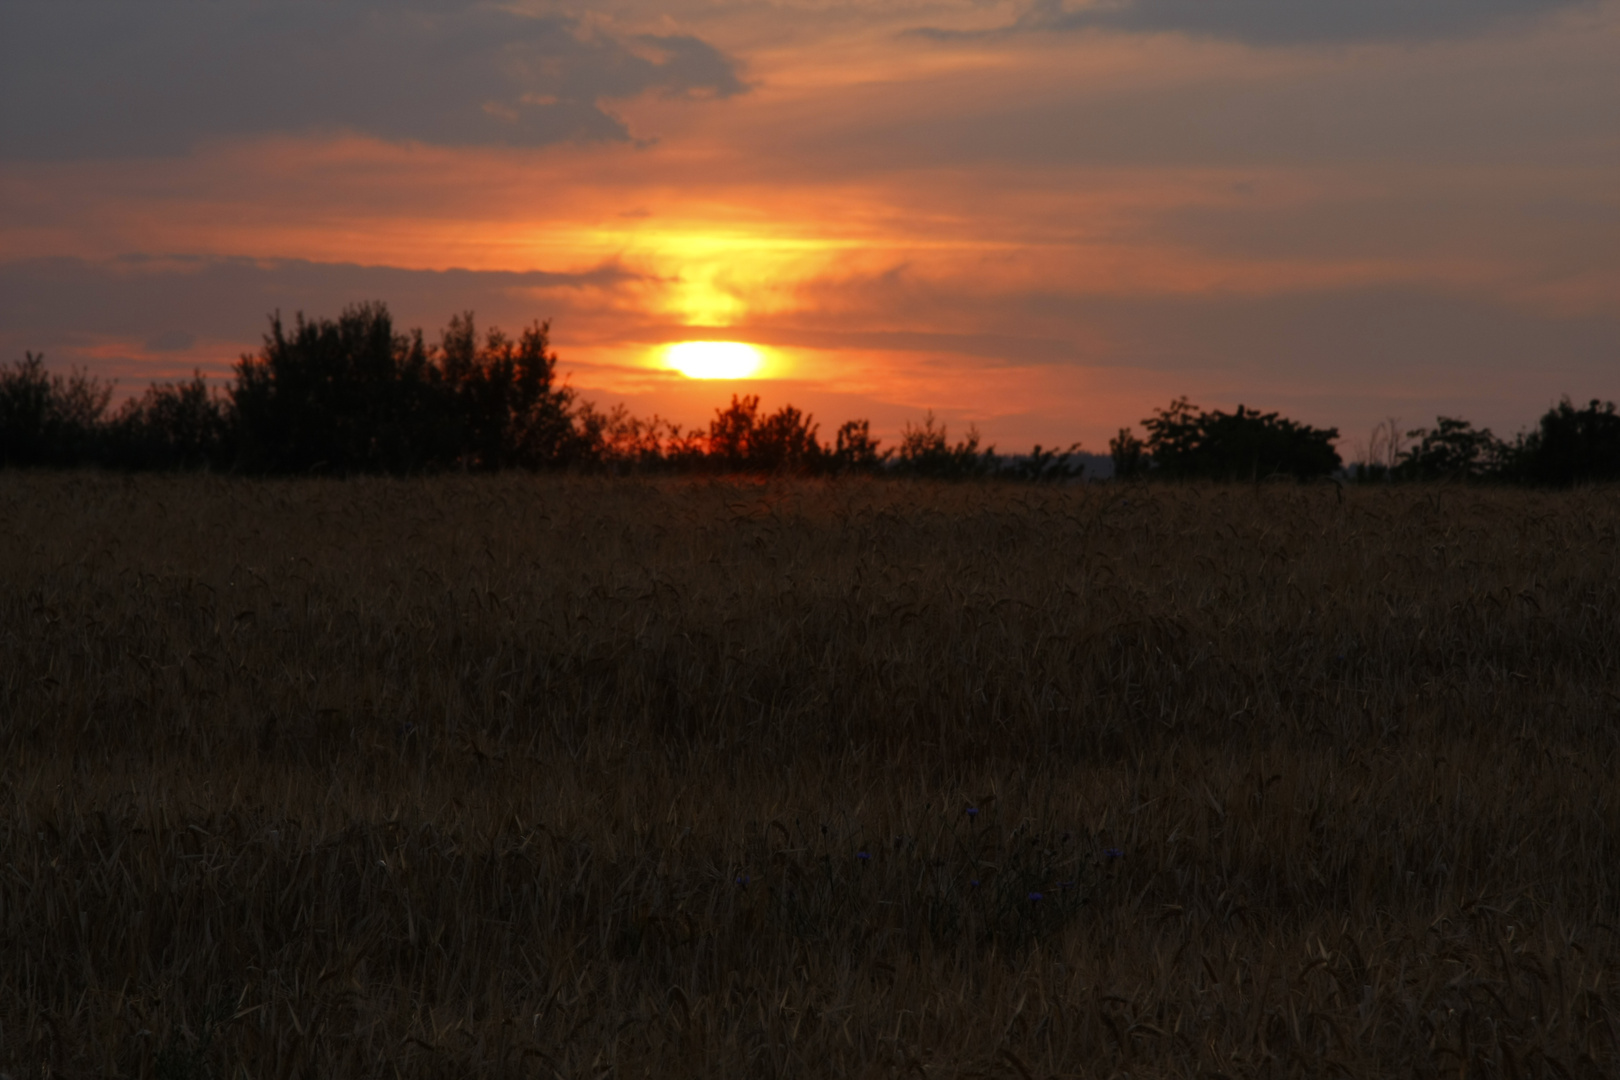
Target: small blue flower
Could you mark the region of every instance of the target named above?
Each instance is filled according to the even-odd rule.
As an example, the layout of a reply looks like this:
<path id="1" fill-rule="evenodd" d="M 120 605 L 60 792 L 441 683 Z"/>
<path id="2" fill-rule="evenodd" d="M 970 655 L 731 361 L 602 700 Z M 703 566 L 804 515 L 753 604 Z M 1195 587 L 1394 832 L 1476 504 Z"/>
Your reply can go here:
<path id="1" fill-rule="evenodd" d="M 1103 854 L 1109 859 L 1117 859 L 1124 857 L 1124 853 L 1121 849 L 1109 847 L 1105 849 Z"/>
<path id="2" fill-rule="evenodd" d="M 971 818 L 976 817 L 980 810 L 976 807 L 968 807 L 966 810 L 966 814 Z"/>
<path id="3" fill-rule="evenodd" d="M 746 889 L 751 880 L 750 876 L 746 875 L 739 875 L 735 880 L 736 884 Z"/>
<path id="4" fill-rule="evenodd" d="M 973 888 L 977 888 L 980 884 L 979 879 L 971 879 L 969 882 L 969 886 Z"/>
<path id="5" fill-rule="evenodd" d="M 1027 898 L 1032 902 L 1038 902 L 1043 899 L 1043 894 L 1036 892 L 1031 892 Z"/>
<path id="6" fill-rule="evenodd" d="M 856 856 L 859 860 L 866 861 L 870 859 L 869 853 L 865 851 L 857 851 Z"/>

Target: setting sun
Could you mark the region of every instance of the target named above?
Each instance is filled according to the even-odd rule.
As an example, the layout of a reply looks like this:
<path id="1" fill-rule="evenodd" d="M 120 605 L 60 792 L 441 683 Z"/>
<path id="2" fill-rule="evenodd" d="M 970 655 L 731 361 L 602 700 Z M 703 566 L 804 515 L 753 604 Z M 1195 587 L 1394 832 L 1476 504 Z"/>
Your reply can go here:
<path id="1" fill-rule="evenodd" d="M 759 349 L 746 343 L 710 341 L 691 341 L 674 344 L 667 348 L 665 360 L 669 367 L 692 379 L 739 379 L 758 373 L 763 364 L 763 358 Z"/>

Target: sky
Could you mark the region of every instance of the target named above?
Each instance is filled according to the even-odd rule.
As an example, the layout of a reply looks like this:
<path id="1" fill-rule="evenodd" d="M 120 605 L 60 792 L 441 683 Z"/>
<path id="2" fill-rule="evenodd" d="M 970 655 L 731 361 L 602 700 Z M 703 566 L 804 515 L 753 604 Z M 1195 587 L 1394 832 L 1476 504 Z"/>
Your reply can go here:
<path id="1" fill-rule="evenodd" d="M 41 351 L 52 368 L 85 367 L 129 391 L 199 370 L 219 380 L 261 341 L 271 315 L 325 317 L 374 299 L 432 338 L 460 311 L 510 331 L 547 319 L 563 372 L 583 397 L 694 426 L 739 392 L 811 410 L 828 436 L 844 419 L 867 418 L 888 439 L 931 410 L 957 433 L 972 425 L 1003 451 L 1073 443 L 1104 453 L 1110 436 L 1182 394 L 1205 408 L 1258 407 L 1338 431 L 1350 459 L 1381 420 L 1411 428 L 1458 415 L 1509 436 L 1562 397 L 1620 399 L 1620 0 L 668 0 L 588 4 L 459 0 L 5 0 L 0 6 L 0 363 Z M 764 362 L 745 379 L 691 379 L 672 368 L 669 346 L 690 340 L 750 343 Z"/>

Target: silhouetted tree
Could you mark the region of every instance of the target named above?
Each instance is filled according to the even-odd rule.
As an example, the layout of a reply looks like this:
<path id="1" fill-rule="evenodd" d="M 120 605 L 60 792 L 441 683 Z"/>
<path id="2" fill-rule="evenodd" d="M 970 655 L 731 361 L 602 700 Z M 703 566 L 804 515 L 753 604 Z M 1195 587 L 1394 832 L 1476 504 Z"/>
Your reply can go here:
<path id="1" fill-rule="evenodd" d="M 202 375 L 196 372 L 191 380 L 179 383 L 151 385 L 142 397 L 126 401 L 107 425 L 99 456 L 108 466 L 137 469 L 197 468 L 229 464 L 229 439 L 232 419 L 228 402 L 211 394 Z"/>
<path id="2" fill-rule="evenodd" d="M 784 405 L 773 414 L 756 423 L 749 439 L 748 456 L 751 468 L 771 473 L 809 473 L 820 469 L 825 452 L 817 437 L 818 427 L 810 416 L 789 405 Z"/>
<path id="3" fill-rule="evenodd" d="M 1434 429 L 1417 428 L 1407 432 L 1407 437 L 1418 440 L 1415 446 L 1400 453 L 1394 471 L 1396 478 L 1422 480 L 1464 480 L 1488 478 L 1501 475 L 1511 453 L 1510 448 L 1494 436 L 1489 429 L 1475 429 L 1470 422 L 1458 418 L 1438 417 Z"/>
<path id="4" fill-rule="evenodd" d="M 840 472 L 876 472 L 891 455 L 890 451 L 879 451 L 880 440 L 871 438 L 869 421 L 865 419 L 847 421 L 839 427 L 836 436 L 831 465 L 834 470 Z"/>
<path id="5" fill-rule="evenodd" d="M 457 432 L 449 421 L 423 338 L 395 334 L 386 305 L 363 304 L 347 308 L 338 319 L 307 321 L 299 313 L 290 336 L 277 314 L 258 356 L 244 356 L 236 366 L 232 396 L 239 463 L 250 471 L 299 472 L 409 471 L 440 463 L 455 445 Z"/>
<path id="6" fill-rule="evenodd" d="M 239 461 L 249 471 L 408 471 L 448 467 L 483 470 L 517 467 L 533 468 L 566 463 L 587 449 L 573 418 L 574 392 L 555 383 L 556 355 L 549 350 L 549 324 L 535 323 L 513 341 L 494 328 L 479 341 L 471 312 L 452 318 L 437 347 L 428 348 L 420 331 L 397 335 L 384 304 L 350 306 L 337 320 L 297 321 L 290 336 L 277 315 L 259 356 L 245 356 L 237 366 L 232 398 Z"/>
<path id="7" fill-rule="evenodd" d="M 812 472 L 822 467 L 826 452 L 817 439 L 817 427 L 811 417 L 788 404 L 768 416 L 760 416 L 758 395 L 734 396 L 728 408 L 718 410 L 710 424 L 707 445 L 709 466 L 728 471 L 750 471 L 767 473 Z"/>
<path id="8" fill-rule="evenodd" d="M 0 466 L 70 466 L 91 462 L 97 453 L 103 419 L 113 394 L 113 386 L 76 369 L 65 376 L 52 374 L 44 369 L 43 356 L 28 352 L 24 359 L 0 368 Z"/>
<path id="9" fill-rule="evenodd" d="M 1582 482 L 1620 480 L 1620 419 L 1614 402 L 1602 403 L 1594 398 L 1586 408 L 1577 411 L 1567 397 L 1541 418 L 1538 429 L 1526 438 L 1520 454 L 1520 466 L 1525 479 L 1535 483 L 1564 486 Z"/>
<path id="10" fill-rule="evenodd" d="M 458 465 L 485 471 L 517 466 L 531 469 L 566 462 L 582 449 L 572 414 L 574 395 L 570 388 L 555 385 L 556 355 L 549 350 L 549 323 L 534 323 L 514 342 L 497 329 L 491 329 L 479 347 L 471 311 L 452 319 L 442 338 L 439 352 L 441 377 L 453 397 Z"/>
<path id="11" fill-rule="evenodd" d="M 1152 474 L 1168 478 L 1204 478 L 1225 480 L 1258 479 L 1278 475 L 1291 475 L 1301 479 L 1329 475 L 1342 464 L 1331 442 L 1339 435 L 1336 428 L 1318 429 L 1281 417 L 1275 412 L 1261 413 L 1239 406 L 1235 413 L 1204 412 L 1183 396 L 1142 422 L 1148 433 L 1146 448 L 1152 462 Z"/>
<path id="12" fill-rule="evenodd" d="M 747 467 L 750 441 L 758 411 L 759 399 L 757 395 L 733 396 L 730 405 L 723 409 L 717 409 L 715 418 L 710 422 L 707 446 L 708 456 L 711 464 L 728 471 L 739 471 Z"/>

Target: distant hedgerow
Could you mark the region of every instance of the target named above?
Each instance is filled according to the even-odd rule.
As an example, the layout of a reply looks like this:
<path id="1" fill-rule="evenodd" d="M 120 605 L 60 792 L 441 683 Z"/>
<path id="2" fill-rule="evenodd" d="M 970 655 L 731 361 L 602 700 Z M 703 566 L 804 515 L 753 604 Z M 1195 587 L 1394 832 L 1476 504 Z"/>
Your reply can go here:
<path id="1" fill-rule="evenodd" d="M 0 466 L 98 466 L 134 470 L 207 468 L 258 474 L 335 474 L 558 469 L 777 475 L 883 474 L 945 480 L 990 479 L 1066 483 L 1084 478 L 1087 458 L 1078 443 L 1009 456 L 983 446 L 974 426 L 956 441 L 932 412 L 904 427 L 898 446 L 882 447 L 867 419 L 846 420 L 824 444 L 814 417 L 787 403 L 766 414 L 757 395 L 735 395 L 704 427 L 687 430 L 658 416 L 636 417 L 622 406 L 600 411 L 559 378 L 548 323 L 535 321 L 514 338 L 493 327 L 480 335 L 470 311 L 454 317 L 432 344 L 419 329 L 399 332 L 385 303 L 350 305 L 336 319 L 296 317 L 290 327 L 274 314 L 259 352 L 240 357 L 226 386 L 214 388 L 198 373 L 188 380 L 152 386 L 112 410 L 114 385 L 82 371 L 50 373 L 36 353 L 0 367 Z M 1383 424 L 1350 474 L 1356 480 L 1482 480 L 1558 486 L 1620 478 L 1620 418 L 1612 401 L 1576 409 L 1567 398 L 1543 416 L 1537 428 L 1506 442 L 1460 418 L 1439 417 L 1435 427 L 1400 432 L 1393 420 Z M 1323 477 L 1341 470 L 1336 428 L 1316 428 L 1270 412 L 1203 410 L 1182 396 L 1144 420 L 1145 438 L 1124 427 L 1109 443 L 1114 477 L 1231 481 Z"/>

